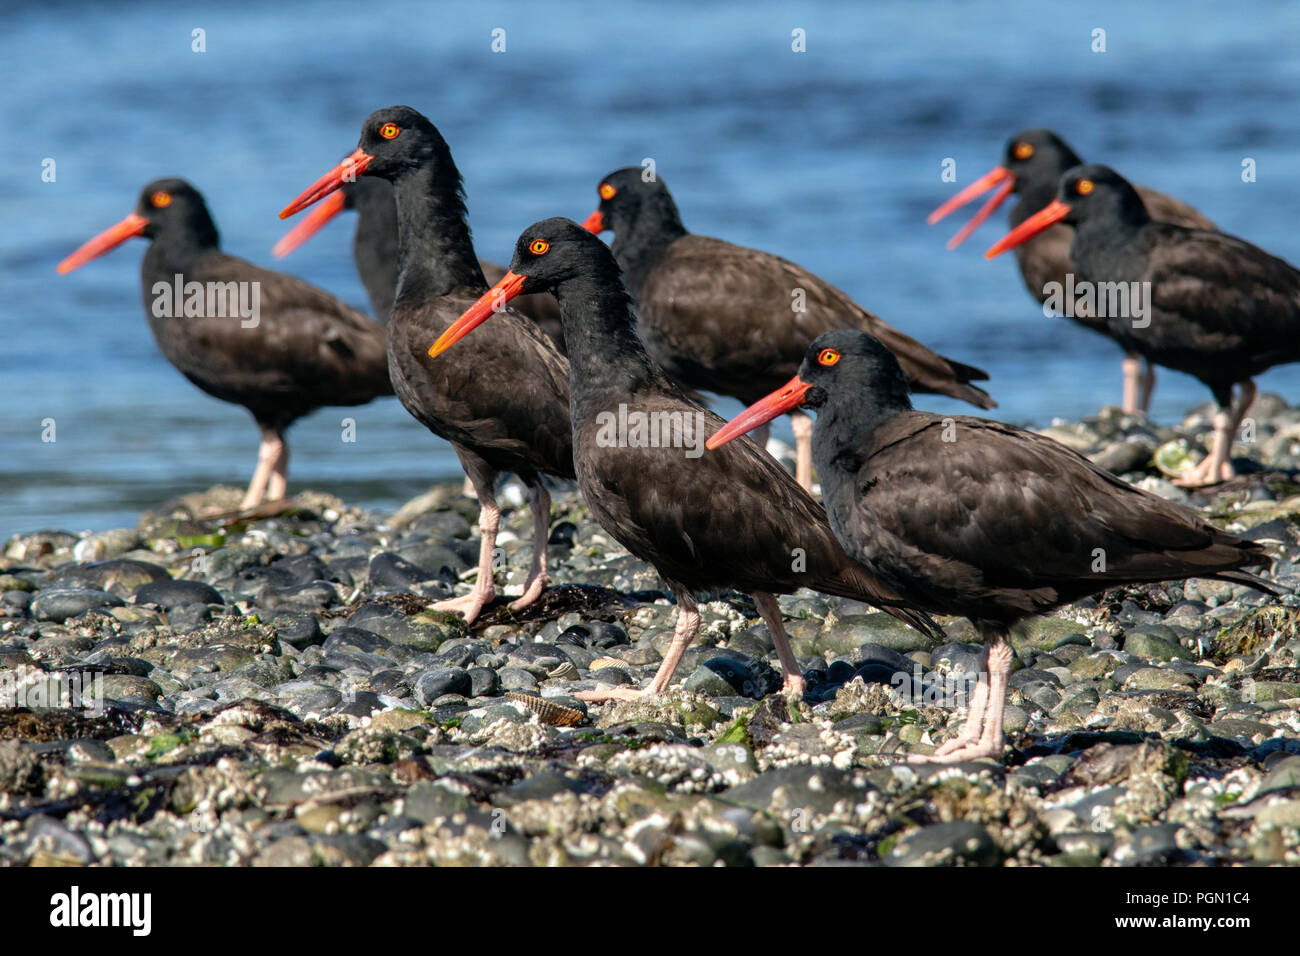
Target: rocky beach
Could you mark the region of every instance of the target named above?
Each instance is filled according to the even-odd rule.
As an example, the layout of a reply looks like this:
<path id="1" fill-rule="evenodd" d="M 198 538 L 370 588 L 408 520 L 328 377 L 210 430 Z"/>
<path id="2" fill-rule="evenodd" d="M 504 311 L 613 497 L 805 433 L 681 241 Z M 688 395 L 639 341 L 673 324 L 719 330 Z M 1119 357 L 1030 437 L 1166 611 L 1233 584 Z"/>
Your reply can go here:
<path id="1" fill-rule="evenodd" d="M 1106 410 L 1096 417 L 1043 430 L 1099 464 L 1269 548 L 1276 598 L 1240 585 L 1199 580 L 1109 591 L 1017 629 L 1004 759 L 946 766 L 911 763 L 961 728 L 969 680 L 981 667 L 979 636 L 965 619 L 940 619 L 947 639 L 933 640 L 862 604 L 805 591 L 779 599 L 809 689 L 801 701 L 782 698 L 775 653 L 753 604 L 734 593 L 701 604 L 703 626 L 670 691 L 656 700 L 587 705 L 573 695 L 601 684 L 639 684 L 653 674 L 672 635 L 675 610 L 654 570 L 619 547 L 592 519 L 573 488 L 556 490 L 549 548 L 553 583 L 542 602 L 515 616 L 499 600 L 472 626 L 428 606 L 466 588 L 477 554 L 476 506 L 457 482 L 438 486 L 392 513 L 370 513 L 311 490 L 255 514 L 231 517 L 240 491 L 221 487 L 167 501 L 131 527 L 95 533 L 43 530 L 11 536 L 0 555 L 0 865 L 947 865 L 1028 866 L 1300 864 L 1300 550 L 1300 409 L 1264 394 L 1250 411 L 1233 482 L 1190 495 L 1170 482 L 1201 452 L 1212 423 L 1208 405 L 1168 428 Z M 506 486 L 497 582 L 517 595 L 528 570 L 530 521 L 517 486 Z"/>

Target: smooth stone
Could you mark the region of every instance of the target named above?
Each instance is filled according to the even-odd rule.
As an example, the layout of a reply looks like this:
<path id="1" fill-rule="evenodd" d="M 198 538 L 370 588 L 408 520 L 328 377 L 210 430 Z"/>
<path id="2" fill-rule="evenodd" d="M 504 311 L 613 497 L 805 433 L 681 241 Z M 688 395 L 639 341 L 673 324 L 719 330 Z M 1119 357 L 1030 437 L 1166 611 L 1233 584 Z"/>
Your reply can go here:
<path id="1" fill-rule="evenodd" d="M 97 608 L 123 606 L 125 602 L 119 597 L 103 590 L 78 588 L 43 589 L 30 605 L 33 618 L 41 621 L 62 622 Z"/>
<path id="2" fill-rule="evenodd" d="M 427 670 L 418 675 L 414 681 L 414 691 L 417 699 L 422 706 L 428 706 L 439 698 L 449 694 L 457 694 L 467 697 L 472 694 L 472 680 L 467 670 L 462 667 L 442 667 Z"/>
<path id="3" fill-rule="evenodd" d="M 220 593 L 210 585 L 199 581 L 170 579 L 151 582 L 138 586 L 134 593 L 134 599 L 136 604 L 152 604 L 167 609 L 186 604 L 211 604 L 224 605 L 225 601 Z"/>

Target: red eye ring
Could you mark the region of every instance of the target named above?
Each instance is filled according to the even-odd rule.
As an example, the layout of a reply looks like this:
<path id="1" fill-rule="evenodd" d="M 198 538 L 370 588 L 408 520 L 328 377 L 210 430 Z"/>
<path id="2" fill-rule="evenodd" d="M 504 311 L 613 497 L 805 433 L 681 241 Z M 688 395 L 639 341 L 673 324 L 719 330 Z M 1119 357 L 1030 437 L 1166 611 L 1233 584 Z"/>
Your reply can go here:
<path id="1" fill-rule="evenodd" d="M 1014 145 L 1013 154 L 1016 159 L 1024 160 L 1033 156 L 1035 151 L 1033 145 L 1025 142 L 1019 142 Z"/>
<path id="2" fill-rule="evenodd" d="M 609 200 L 616 194 L 616 190 L 612 185 L 605 183 L 600 185 L 598 192 L 602 200 Z"/>
<path id="3" fill-rule="evenodd" d="M 152 205 L 157 208 L 164 208 L 170 205 L 173 200 L 172 194 L 164 190 L 160 190 L 153 193 L 150 198 Z"/>
<path id="4" fill-rule="evenodd" d="M 834 349 L 826 348 L 819 353 L 817 361 L 824 366 L 832 366 L 838 362 L 841 357 L 841 353 Z"/>
<path id="5" fill-rule="evenodd" d="M 535 239 L 529 246 L 529 251 L 536 255 L 541 255 L 547 252 L 549 248 L 549 242 L 543 239 Z"/>
<path id="6" fill-rule="evenodd" d="M 385 123 L 380 130 L 380 135 L 386 139 L 394 139 L 399 135 L 400 130 L 396 124 L 392 123 Z"/>
<path id="7" fill-rule="evenodd" d="M 1078 181 L 1075 187 L 1077 194 L 1082 195 L 1088 195 L 1095 189 L 1095 183 L 1090 179 L 1085 178 Z"/>

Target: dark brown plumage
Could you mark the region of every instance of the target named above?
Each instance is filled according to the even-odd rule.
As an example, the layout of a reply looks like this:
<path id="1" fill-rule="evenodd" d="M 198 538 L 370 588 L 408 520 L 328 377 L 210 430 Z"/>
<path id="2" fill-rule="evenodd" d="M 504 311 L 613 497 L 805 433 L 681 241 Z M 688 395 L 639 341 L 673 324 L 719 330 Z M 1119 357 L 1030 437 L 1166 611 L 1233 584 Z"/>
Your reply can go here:
<path id="1" fill-rule="evenodd" d="M 990 644 L 990 676 L 985 691 L 990 723 L 982 725 L 972 704 L 974 726 L 939 756 L 954 759 L 1001 754 L 1001 711 L 1011 656 L 1006 629 L 1028 616 L 1045 612 L 1110 587 L 1188 577 L 1228 580 L 1271 592 L 1268 583 L 1239 569 L 1268 562 L 1262 546 L 1225 533 L 1187 510 L 1125 483 L 1054 440 L 994 421 L 913 411 L 898 363 L 881 343 L 859 332 L 849 330 L 821 335 L 810 347 L 795 382 L 745 413 L 710 443 L 727 440 L 796 401 L 817 410 L 813 447 L 830 524 L 847 553 L 916 608 L 971 618 Z"/>
<path id="2" fill-rule="evenodd" d="M 168 177 L 145 186 L 135 212 L 121 223 L 92 240 L 59 265 L 64 273 L 136 234 L 152 239 L 141 266 L 143 300 L 149 326 L 162 353 L 187 379 L 212 396 L 247 407 L 263 433 L 259 462 L 242 507 L 260 504 L 268 488 L 273 501 L 284 496 L 288 454 L 283 433 L 295 420 L 322 406 L 356 406 L 394 392 L 388 376 L 383 328 L 320 289 L 290 275 L 265 269 L 220 251 L 218 233 L 201 194 L 186 181 Z M 179 275 L 184 303 L 189 297 L 183 287 L 198 282 L 204 289 L 202 309 L 177 315 L 173 292 Z M 232 306 L 242 293 L 251 315 L 242 318 Z"/>
<path id="3" fill-rule="evenodd" d="M 694 598 L 704 592 L 735 589 L 751 592 L 770 630 L 785 671 L 787 691 L 799 691 L 803 681 L 787 642 L 773 593 L 787 593 L 802 586 L 870 602 L 923 631 L 934 632 L 934 626 L 875 578 L 853 564 L 833 536 L 821 507 L 774 461 L 750 441 L 738 442 L 719 455 L 702 455 L 704 436 L 723 422 L 691 399 L 651 360 L 636 332 L 636 318 L 612 253 L 594 237 L 567 219 L 550 219 L 532 225 L 520 236 L 509 275 L 433 346 L 439 354 L 493 315 L 490 304 L 505 291 L 551 291 L 558 300 L 571 362 L 570 386 L 578 482 L 594 519 L 633 554 L 653 564 L 678 599 L 679 615 L 674 643 L 647 693 L 664 690 L 700 622 Z M 610 430 L 620 412 L 690 423 L 677 447 L 650 447 Z M 620 695 L 601 691 L 590 700 Z"/>
<path id="4" fill-rule="evenodd" d="M 507 309 L 499 319 L 500 341 L 476 341 L 453 362 L 435 361 L 427 354 L 428 346 L 488 288 L 471 242 L 460 176 L 445 140 L 429 120 L 412 108 L 399 106 L 377 111 L 364 121 L 357 151 L 293 202 L 281 216 L 297 211 L 338 189 L 349 169 L 393 182 L 399 243 L 397 291 L 388 326 L 388 367 L 396 393 L 407 411 L 437 435 L 451 442 L 479 498 L 481 543 L 478 581 L 469 594 L 435 606 L 461 612 L 471 621 L 494 596 L 493 553 L 500 518 L 492 485 L 501 473 L 515 472 L 530 490 L 534 524 L 533 564 L 523 596 L 511 606 L 519 609 L 538 599 L 547 582 L 545 555 L 551 501 L 540 476 L 574 477 L 567 361 L 532 322 Z"/>
<path id="5" fill-rule="evenodd" d="M 1018 198 L 1010 210 L 1009 223 L 1013 229 L 1052 200 L 1063 173 L 1084 161 L 1059 135 L 1047 129 L 1030 129 L 1019 132 L 1008 140 L 1002 165 L 984 176 L 981 181 L 995 179 L 1000 171 L 1008 176 L 1009 192 Z M 1039 303 L 1047 303 L 1053 283 L 1059 289 L 1066 288 L 1068 274 L 1079 275 L 1069 256 L 1074 234 L 1073 226 L 1059 222 L 1014 249 L 1025 288 Z M 1186 203 L 1147 187 L 1137 186 L 1138 191 L 1153 219 L 1193 228 L 1216 229 L 1216 225 Z M 1130 413 L 1147 410 L 1154 386 L 1154 370 L 1148 363 L 1143 381 L 1139 383 L 1135 355 L 1129 355 L 1125 365 L 1124 410 Z M 1067 317 L 1092 331 L 1112 338 L 1106 320 L 1076 306 Z M 985 190 L 969 187 L 932 214 L 932 223 Z M 1002 201 L 1000 197 L 978 213 L 980 223 Z M 949 247 L 959 244 L 969 233 L 969 227 L 961 231 Z"/>
<path id="6" fill-rule="evenodd" d="M 687 232 L 663 180 L 644 181 L 640 166 L 611 172 L 599 185 L 600 206 L 587 225 L 615 231 L 613 249 L 638 308 L 641 335 L 651 356 L 674 378 L 688 388 L 718 393 L 751 402 L 787 381 L 797 369 L 805 349 L 816 336 L 831 329 L 853 327 L 869 332 L 893 349 L 915 391 L 947 395 L 986 409 L 997 404 L 971 381 L 987 380 L 987 373 L 939 355 L 869 312 L 839 289 L 800 266 L 779 256 Z M 795 431 L 805 450 L 801 463 L 807 467 L 806 432 Z M 801 467 L 800 480 L 807 488 L 812 477 Z"/>
<path id="7" fill-rule="evenodd" d="M 1155 221 L 1134 187 L 1108 166 L 1087 165 L 1073 168 L 1062 177 L 1054 200 L 995 245 L 988 255 L 1013 247 L 1055 221 L 1064 221 L 1076 229 L 1070 253 L 1081 278 L 1096 285 L 1117 284 L 1128 290 L 1129 309 L 1107 309 L 1108 333 L 1125 347 L 1150 361 L 1197 377 L 1211 389 L 1219 405 L 1212 453 L 1182 481 L 1190 485 L 1214 484 L 1235 474 L 1229 459 L 1232 437 L 1255 396 L 1254 376 L 1278 364 L 1300 361 L 1300 270 L 1237 237 Z M 1236 401 L 1233 397 L 1233 384 L 1242 386 Z"/>

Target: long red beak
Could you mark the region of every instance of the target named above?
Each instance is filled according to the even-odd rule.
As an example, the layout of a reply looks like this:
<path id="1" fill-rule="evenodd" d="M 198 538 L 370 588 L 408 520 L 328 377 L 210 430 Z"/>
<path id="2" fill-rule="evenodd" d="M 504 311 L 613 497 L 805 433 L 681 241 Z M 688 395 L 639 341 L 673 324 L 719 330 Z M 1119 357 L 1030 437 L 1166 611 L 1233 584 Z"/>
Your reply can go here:
<path id="1" fill-rule="evenodd" d="M 1065 218 L 1072 209 L 1069 205 L 1059 200 L 1053 200 L 1050 204 L 1024 221 L 1000 240 L 985 253 L 985 259 L 991 259 L 1009 249 L 1013 248 Z"/>
<path id="2" fill-rule="evenodd" d="M 927 218 L 927 223 L 934 224 L 956 209 L 968 203 L 996 186 L 1001 186 L 989 200 L 976 214 L 969 223 L 949 240 L 947 247 L 951 249 L 959 245 L 984 221 L 989 217 L 1011 192 L 1014 186 L 1014 175 L 1004 167 L 998 166 L 959 192 L 932 212 Z"/>
<path id="3" fill-rule="evenodd" d="M 337 190 L 346 182 L 354 182 L 368 167 L 374 158 L 358 147 L 354 152 L 305 190 L 278 215 L 282 220 L 311 205 Z"/>
<path id="4" fill-rule="evenodd" d="M 582 223 L 582 227 L 593 234 L 598 234 L 605 230 L 602 212 L 598 208 Z"/>
<path id="5" fill-rule="evenodd" d="M 449 327 L 429 349 L 428 354 L 432 357 L 436 357 L 449 348 L 494 314 L 504 311 L 506 303 L 521 293 L 526 277 L 507 270 L 505 275 L 485 293 Z"/>
<path id="6" fill-rule="evenodd" d="M 799 406 L 812 384 L 801 381 L 797 375 L 782 387 L 751 405 L 730 421 L 706 441 L 706 448 L 713 450 Z"/>
<path id="7" fill-rule="evenodd" d="M 131 238 L 143 235 L 148 221 L 145 217 L 133 212 L 118 223 L 102 232 L 86 242 L 73 253 L 58 264 L 57 269 L 58 274 L 65 274 L 116 247 Z"/>
<path id="8" fill-rule="evenodd" d="M 303 244 L 333 218 L 345 208 L 346 198 L 343 192 L 336 191 L 322 201 L 296 226 L 277 242 L 272 251 L 275 258 L 283 258 Z"/>

